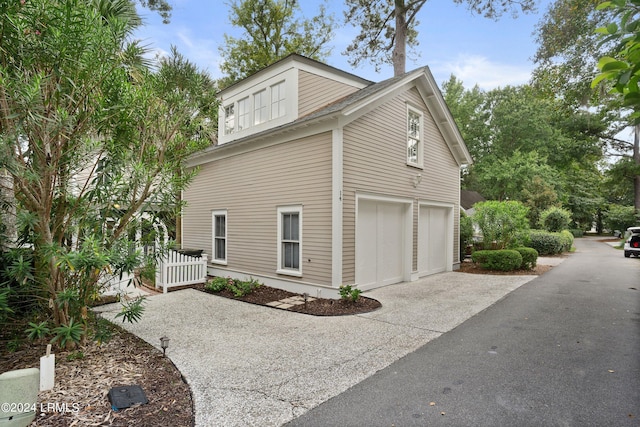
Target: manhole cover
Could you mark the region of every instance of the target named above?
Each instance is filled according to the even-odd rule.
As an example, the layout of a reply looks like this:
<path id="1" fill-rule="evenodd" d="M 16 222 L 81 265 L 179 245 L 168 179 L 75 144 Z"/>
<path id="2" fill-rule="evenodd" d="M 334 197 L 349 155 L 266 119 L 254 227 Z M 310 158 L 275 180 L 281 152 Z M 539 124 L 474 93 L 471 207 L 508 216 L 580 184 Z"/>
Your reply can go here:
<path id="1" fill-rule="evenodd" d="M 114 410 L 125 409 L 137 404 L 147 404 L 148 400 L 144 392 L 140 386 L 136 385 L 131 385 L 129 386 L 121 386 L 112 388 L 108 393 L 108 397 Z"/>

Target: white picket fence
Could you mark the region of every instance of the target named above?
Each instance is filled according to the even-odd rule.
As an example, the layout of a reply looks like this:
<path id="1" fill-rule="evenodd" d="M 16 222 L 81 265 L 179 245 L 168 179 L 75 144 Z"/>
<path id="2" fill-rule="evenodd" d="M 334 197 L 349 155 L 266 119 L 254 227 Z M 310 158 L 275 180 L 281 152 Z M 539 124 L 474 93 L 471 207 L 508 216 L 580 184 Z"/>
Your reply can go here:
<path id="1" fill-rule="evenodd" d="M 207 255 L 203 254 L 200 258 L 183 254 L 173 250 L 169 250 L 166 254 L 159 259 L 158 266 L 156 270 L 156 288 L 163 288 L 163 293 L 166 293 L 168 288 L 193 284 L 205 283 L 207 275 Z"/>

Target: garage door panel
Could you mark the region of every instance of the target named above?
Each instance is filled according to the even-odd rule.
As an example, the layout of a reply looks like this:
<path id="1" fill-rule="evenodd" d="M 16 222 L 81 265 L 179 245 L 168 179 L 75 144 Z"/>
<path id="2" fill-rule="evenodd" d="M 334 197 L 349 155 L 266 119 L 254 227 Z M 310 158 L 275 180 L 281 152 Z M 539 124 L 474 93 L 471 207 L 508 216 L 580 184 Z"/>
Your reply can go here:
<path id="1" fill-rule="evenodd" d="M 419 212 L 418 263 L 418 271 L 420 276 L 446 271 L 448 266 L 449 258 L 448 254 L 450 246 L 449 241 L 450 227 L 449 222 L 450 208 L 438 207 L 421 206 Z"/>
<path id="2" fill-rule="evenodd" d="M 358 212 L 356 236 L 356 281 L 360 287 L 373 287 L 396 283 L 404 280 L 404 265 L 407 261 L 407 256 L 404 248 L 407 237 L 405 228 L 407 209 L 404 204 L 367 200 L 360 200 L 358 206 Z"/>

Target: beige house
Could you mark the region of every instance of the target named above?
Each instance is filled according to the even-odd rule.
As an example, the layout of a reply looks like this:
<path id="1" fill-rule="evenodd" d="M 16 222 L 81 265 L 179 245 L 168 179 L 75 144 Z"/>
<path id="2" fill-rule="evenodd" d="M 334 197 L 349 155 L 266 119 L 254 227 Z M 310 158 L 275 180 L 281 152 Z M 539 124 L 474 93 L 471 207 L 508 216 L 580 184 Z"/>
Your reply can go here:
<path id="1" fill-rule="evenodd" d="M 364 290 L 405 281 L 413 281 L 422 276 L 455 269 L 459 266 L 458 233 L 460 190 L 459 168 L 472 160 L 428 67 L 422 68 L 376 84 L 345 72 L 298 55 L 292 55 L 220 92 L 219 143 L 191 157 L 189 167 L 200 167 L 199 175 L 183 194 L 182 247 L 202 249 L 209 255 L 209 275 L 242 278 L 251 276 L 271 286 L 322 297 L 336 297 L 338 286 L 350 284 Z"/>

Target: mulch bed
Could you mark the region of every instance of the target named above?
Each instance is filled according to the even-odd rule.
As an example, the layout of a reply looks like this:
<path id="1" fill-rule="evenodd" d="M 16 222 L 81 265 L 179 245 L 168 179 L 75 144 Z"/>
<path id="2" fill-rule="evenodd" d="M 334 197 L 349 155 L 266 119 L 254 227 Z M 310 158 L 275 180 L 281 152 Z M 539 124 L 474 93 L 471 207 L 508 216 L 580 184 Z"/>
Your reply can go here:
<path id="1" fill-rule="evenodd" d="M 39 392 L 36 419 L 30 426 L 62 427 L 83 426 L 130 426 L 153 427 L 162 426 L 189 427 L 194 425 L 193 403 L 190 389 L 177 369 L 168 358 L 163 357 L 161 352 L 137 337 L 114 326 L 114 334 L 111 340 L 99 346 L 91 343 L 74 351 L 54 351 L 56 359 L 55 384 L 54 390 Z M 39 358 L 45 354 L 46 343 L 25 343 L 19 350 L 10 352 L 3 348 L 0 354 L 0 372 L 16 369 L 39 367 Z M 150 403 L 116 411 L 112 410 L 107 394 L 111 388 L 126 385 L 140 385 Z M 62 412 L 60 408 L 67 408 L 68 412 Z"/>
<path id="2" fill-rule="evenodd" d="M 350 315 L 369 312 L 377 309 L 381 307 L 381 303 L 375 299 L 359 296 L 358 300 L 354 302 L 332 299 L 320 298 L 290 308 L 286 310 L 300 313 L 318 316 L 327 316 Z M 271 302 L 280 300 L 294 296 L 299 295 L 295 293 L 263 285 L 256 288 L 253 292 L 243 297 L 236 297 L 228 290 L 224 290 L 220 292 L 212 292 L 208 290 L 202 285 L 197 285 L 195 289 L 223 297 L 255 304 L 260 305 L 266 305 Z"/>

